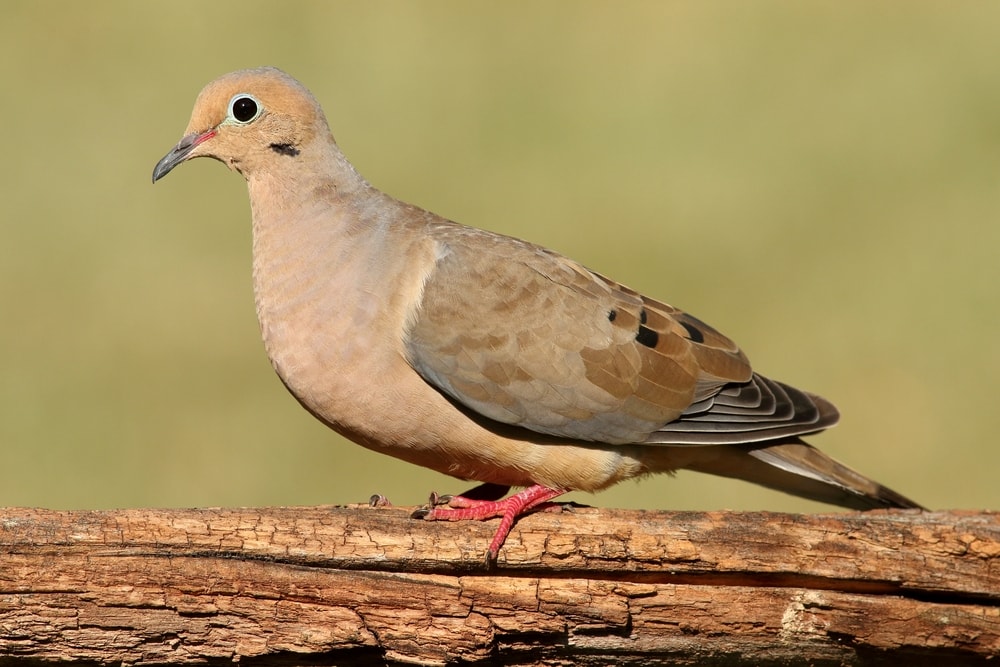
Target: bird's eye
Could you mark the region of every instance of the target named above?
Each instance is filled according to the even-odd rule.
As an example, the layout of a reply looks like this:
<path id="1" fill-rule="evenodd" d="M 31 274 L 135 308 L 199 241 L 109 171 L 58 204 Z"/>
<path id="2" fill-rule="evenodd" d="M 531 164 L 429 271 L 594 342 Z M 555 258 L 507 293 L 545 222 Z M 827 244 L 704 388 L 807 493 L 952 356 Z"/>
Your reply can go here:
<path id="1" fill-rule="evenodd" d="M 229 103 L 228 116 L 240 124 L 246 124 L 252 121 L 258 117 L 262 111 L 262 107 L 255 98 L 245 93 L 241 93 L 234 96 Z"/>

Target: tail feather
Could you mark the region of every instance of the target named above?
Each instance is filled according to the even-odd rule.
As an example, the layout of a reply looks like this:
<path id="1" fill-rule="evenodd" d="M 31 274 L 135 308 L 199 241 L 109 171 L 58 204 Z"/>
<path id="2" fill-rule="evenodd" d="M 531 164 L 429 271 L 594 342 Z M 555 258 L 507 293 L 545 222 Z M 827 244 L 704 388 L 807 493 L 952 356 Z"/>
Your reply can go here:
<path id="1" fill-rule="evenodd" d="M 772 442 L 704 448 L 706 456 L 700 457 L 684 466 L 692 470 L 749 481 L 763 486 L 809 499 L 853 509 L 864 510 L 883 508 L 900 508 L 923 509 L 919 504 L 838 462 L 796 437 Z"/>

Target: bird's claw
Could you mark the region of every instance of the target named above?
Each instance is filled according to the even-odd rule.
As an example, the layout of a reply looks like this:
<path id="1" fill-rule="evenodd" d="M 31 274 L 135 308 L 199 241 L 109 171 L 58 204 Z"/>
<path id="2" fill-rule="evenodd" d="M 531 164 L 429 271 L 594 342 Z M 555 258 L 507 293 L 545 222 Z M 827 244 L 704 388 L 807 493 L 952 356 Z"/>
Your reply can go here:
<path id="1" fill-rule="evenodd" d="M 433 511 L 433 507 L 425 505 L 413 511 L 410 516 L 411 519 L 430 519 Z"/>
<path id="2" fill-rule="evenodd" d="M 433 490 L 429 496 L 428 505 L 432 507 L 443 506 L 448 506 L 455 496 L 452 494 L 439 494 Z"/>

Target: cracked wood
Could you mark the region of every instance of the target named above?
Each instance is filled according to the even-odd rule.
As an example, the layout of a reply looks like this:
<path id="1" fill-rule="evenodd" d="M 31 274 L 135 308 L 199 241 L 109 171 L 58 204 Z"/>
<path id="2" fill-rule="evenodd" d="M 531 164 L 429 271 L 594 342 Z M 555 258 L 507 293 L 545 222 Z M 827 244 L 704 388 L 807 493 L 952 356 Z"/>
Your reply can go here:
<path id="1" fill-rule="evenodd" d="M 482 660 L 514 665 L 673 660 L 681 664 L 748 664 L 805 660 L 818 665 L 976 662 L 1000 655 L 1000 516 L 990 513 L 881 512 L 811 516 L 765 513 L 680 513 L 583 509 L 529 516 L 517 524 L 494 570 L 483 569 L 480 556 L 492 530 L 491 524 L 440 524 L 409 520 L 406 509 L 294 508 L 63 512 L 33 509 L 0 509 L 0 654 L 9 665 L 21 660 L 194 664 L 215 660 L 299 660 L 326 663 L 400 661 L 426 665 Z"/>

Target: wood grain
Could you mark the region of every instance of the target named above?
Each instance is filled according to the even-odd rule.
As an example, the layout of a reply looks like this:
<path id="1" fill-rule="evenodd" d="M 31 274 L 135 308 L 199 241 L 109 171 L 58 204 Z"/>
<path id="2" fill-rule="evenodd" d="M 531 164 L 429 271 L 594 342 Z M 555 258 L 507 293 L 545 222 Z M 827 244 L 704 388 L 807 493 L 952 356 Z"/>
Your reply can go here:
<path id="1" fill-rule="evenodd" d="M 410 509 L 353 507 L 81 511 L 0 509 L 0 651 L 4 664 L 67 662 L 186 664 L 240 661 L 245 664 L 378 664 L 391 661 L 433 665 L 475 660 L 504 665 L 658 663 L 668 659 L 680 664 L 977 664 L 1000 655 L 1000 516 L 996 513 L 888 511 L 807 516 L 769 513 L 641 512 L 584 508 L 525 517 L 515 527 L 493 570 L 481 561 L 493 523 L 453 524 L 411 520 Z"/>

